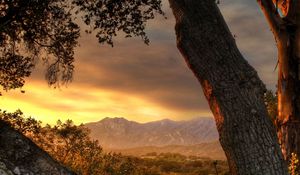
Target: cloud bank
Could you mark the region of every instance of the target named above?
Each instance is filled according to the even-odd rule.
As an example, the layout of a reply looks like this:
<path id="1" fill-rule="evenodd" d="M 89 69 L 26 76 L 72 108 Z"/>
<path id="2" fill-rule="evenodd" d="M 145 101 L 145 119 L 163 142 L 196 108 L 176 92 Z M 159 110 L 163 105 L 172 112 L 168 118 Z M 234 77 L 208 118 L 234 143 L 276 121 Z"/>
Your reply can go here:
<path id="1" fill-rule="evenodd" d="M 75 74 L 73 82 L 66 88 L 62 87 L 60 91 L 49 88 L 43 78 L 43 69 L 38 67 L 24 88 L 27 92 L 23 95 L 17 91 L 7 92 L 0 100 L 2 108 L 12 111 L 18 108 L 46 122 L 53 123 L 59 118 L 72 118 L 76 123 L 94 121 L 107 117 L 121 116 L 133 120 L 144 122 L 167 118 L 178 120 L 182 120 L 202 116 L 212 116 L 199 83 L 187 66 L 176 47 L 176 41 L 174 28 L 175 22 L 171 12 L 166 2 L 164 2 L 164 7 L 168 20 L 158 16 L 155 20 L 149 22 L 147 32 L 151 42 L 149 46 L 145 45 L 139 38 L 127 39 L 117 37 L 114 48 L 104 45 L 99 45 L 93 35 L 82 34 L 80 45 L 76 50 Z M 236 37 L 237 44 L 245 58 L 258 72 L 261 78 L 266 84 L 268 88 L 275 89 L 277 72 L 273 72 L 277 61 L 275 43 L 272 35 L 258 6 L 254 1 L 240 0 L 223 0 L 219 6 L 232 32 Z"/>

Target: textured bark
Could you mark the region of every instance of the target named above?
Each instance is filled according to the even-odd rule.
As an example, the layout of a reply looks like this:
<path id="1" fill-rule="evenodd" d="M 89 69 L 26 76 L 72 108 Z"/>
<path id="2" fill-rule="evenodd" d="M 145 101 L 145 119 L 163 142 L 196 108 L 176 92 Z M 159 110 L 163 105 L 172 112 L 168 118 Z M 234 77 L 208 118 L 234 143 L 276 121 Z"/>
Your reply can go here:
<path id="1" fill-rule="evenodd" d="M 42 175 L 50 174 L 53 175 L 74 175 L 76 174 L 65 168 L 57 162 L 52 159 L 46 152 L 42 150 L 32 142 L 32 141 L 13 129 L 4 122 L 0 120 L 0 174 L 7 175 Z"/>
<path id="2" fill-rule="evenodd" d="M 292 153 L 296 153 L 299 157 L 300 153 L 300 136 L 299 138 L 300 130 L 300 1 L 284 0 L 278 0 L 280 1 L 273 0 L 274 4 L 269 0 L 258 0 L 259 3 L 267 19 L 274 34 L 275 39 L 277 43 L 278 53 L 278 68 L 279 66 L 278 75 L 278 118 L 276 123 L 278 130 L 278 135 L 283 155 L 287 161 Z M 277 13 L 275 7 L 277 6 L 282 11 L 283 16 L 281 16 Z"/>
<path id="3" fill-rule="evenodd" d="M 278 46 L 283 44 L 283 47 L 278 47 L 279 53 L 279 61 L 278 84 L 278 118 L 277 122 L 278 130 L 278 134 L 282 150 L 285 157 L 288 160 L 291 155 L 291 153 L 295 153 L 300 156 L 300 137 L 298 136 L 300 133 L 300 78 L 299 73 L 300 59 L 299 55 L 300 53 L 297 47 L 300 38 L 296 35 L 296 31 L 295 29 L 299 30 L 299 26 L 292 26 L 286 25 L 286 29 L 281 32 L 283 37 L 278 40 Z M 289 28 L 292 27 L 292 29 Z"/>
<path id="4" fill-rule="evenodd" d="M 247 175 L 287 175 L 287 168 L 279 146 L 275 130 L 268 116 L 265 106 L 263 98 L 265 87 L 259 78 L 256 71 L 250 66 L 240 53 L 236 46 L 235 41 L 228 28 L 214 0 L 169 0 L 172 9 L 176 19 L 176 25 L 177 45 L 190 68 L 198 79 L 202 86 L 210 107 L 214 115 L 220 138 L 220 142 L 224 150 L 228 160 L 231 172 L 234 175 L 238 174 Z"/>

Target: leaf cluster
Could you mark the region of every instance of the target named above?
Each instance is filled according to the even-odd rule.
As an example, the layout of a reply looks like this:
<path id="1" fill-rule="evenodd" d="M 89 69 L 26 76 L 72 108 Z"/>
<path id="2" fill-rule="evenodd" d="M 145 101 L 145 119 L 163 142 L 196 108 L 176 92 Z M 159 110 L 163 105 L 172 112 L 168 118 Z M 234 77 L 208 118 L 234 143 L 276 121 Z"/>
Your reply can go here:
<path id="1" fill-rule="evenodd" d="M 6 90 L 22 87 L 25 81 L 24 78 L 29 76 L 37 60 L 42 59 L 47 66 L 46 77 L 50 85 L 52 85 L 59 81 L 66 82 L 71 81 L 74 67 L 73 65 L 74 59 L 74 49 L 77 45 L 77 40 L 79 36 L 79 26 L 73 22 L 73 19 L 70 8 L 67 1 L 63 0 L 1 0 L 0 5 L 0 85 Z"/>
<path id="2" fill-rule="evenodd" d="M 48 125 L 42 126 L 42 123 L 30 117 L 25 117 L 23 113 L 19 110 L 15 111 L 17 112 L 9 113 L 5 111 L 0 111 L 0 120 L 5 121 L 13 127 L 28 137 L 40 147 L 51 155 L 51 156 L 62 164 L 78 174 L 85 175 L 99 174 L 104 175 L 158 175 L 162 174 L 169 175 L 173 174 L 184 175 L 201 175 L 214 174 L 217 168 L 218 173 L 222 175 L 228 175 L 228 165 L 226 161 L 215 161 L 205 158 L 194 156 L 186 156 L 176 153 L 158 153 L 154 152 L 146 155 L 142 158 L 127 156 L 122 155 L 118 153 L 105 153 L 97 141 L 93 140 L 89 137 L 90 131 L 82 125 L 76 125 L 70 120 L 63 122 L 59 121 L 53 126 Z"/>
<path id="3" fill-rule="evenodd" d="M 277 94 L 274 94 L 271 90 L 267 90 L 264 96 L 264 97 L 266 108 L 268 112 L 269 116 L 271 119 L 274 125 L 276 126 L 276 120 L 278 116 L 278 105 Z"/>
<path id="4" fill-rule="evenodd" d="M 25 82 L 25 78 L 30 75 L 38 60 L 42 60 L 47 67 L 45 77 L 49 84 L 55 87 L 71 81 L 74 70 L 74 50 L 78 44 L 78 39 L 80 36 L 80 26 L 76 23 L 81 19 L 89 28 L 86 32 L 91 33 L 95 30 L 99 43 L 106 43 L 113 46 L 113 38 L 120 32 L 125 33 L 125 37 L 140 36 L 147 45 L 150 42 L 146 35 L 145 30 L 146 22 L 154 18 L 155 13 L 162 14 L 161 5 L 161 0 L 0 0 L 0 85 L 4 91 L 22 87 Z"/>
<path id="5" fill-rule="evenodd" d="M 15 112 L 11 113 L 4 111 L 0 111 L 0 120 L 7 122 L 8 124 L 28 137 L 40 147 L 51 155 L 55 159 L 62 164 L 78 174 L 83 175 L 158 175 L 162 174 L 167 175 L 175 174 L 182 175 L 198 175 L 215 174 L 215 168 L 212 160 L 207 159 L 194 156 L 186 156 L 174 153 L 148 153 L 144 158 L 140 158 L 122 155 L 118 153 L 105 153 L 97 141 L 93 140 L 89 137 L 90 131 L 82 125 L 76 125 L 70 120 L 63 122 L 59 121 L 53 126 L 48 125 L 42 126 L 42 123 L 30 117 L 25 117 L 23 113 L 19 110 Z M 226 161 L 217 161 L 217 167 L 219 174 L 228 175 L 228 166 Z"/>
<path id="6" fill-rule="evenodd" d="M 106 43 L 113 46 L 113 37 L 117 36 L 117 32 L 121 31 L 125 33 L 125 37 L 140 36 L 144 41 L 147 45 L 150 42 L 146 35 L 145 30 L 146 22 L 151 19 L 153 19 L 156 13 L 164 15 L 163 11 L 161 9 L 161 0 L 73 0 L 72 3 L 77 7 L 76 14 L 82 14 L 82 18 L 85 24 L 91 26 L 90 30 L 85 31 L 89 33 L 95 30 L 97 32 L 96 36 L 98 39 L 99 43 Z"/>
<path id="7" fill-rule="evenodd" d="M 27 136 L 41 148 L 47 152 L 55 159 L 62 164 L 78 174 L 85 175 L 99 174 L 106 175 L 144 175 L 149 174 L 150 171 L 145 168 L 140 167 L 138 163 L 139 159 L 121 155 L 122 154 L 108 153 L 104 153 L 102 148 L 96 140 L 93 140 L 89 137 L 90 131 L 82 125 L 75 125 L 70 119 L 64 122 L 58 121 L 56 125 L 52 126 L 48 125 L 42 126 L 42 123 L 30 117 L 29 118 L 25 117 L 21 111 L 17 110 L 16 112 L 11 113 L 4 111 L 0 111 L 0 120 L 4 121 L 20 132 Z"/>
<path id="8" fill-rule="evenodd" d="M 1 111 L 1 108 L 0 110 L 0 120 L 5 122 L 11 125 L 15 129 L 24 134 L 24 135 L 31 134 L 36 134 L 40 132 L 41 128 L 41 122 L 34 119 L 35 118 L 29 117 L 25 117 L 22 111 L 20 110 L 16 110 L 15 112 L 11 113 L 5 111 Z"/>

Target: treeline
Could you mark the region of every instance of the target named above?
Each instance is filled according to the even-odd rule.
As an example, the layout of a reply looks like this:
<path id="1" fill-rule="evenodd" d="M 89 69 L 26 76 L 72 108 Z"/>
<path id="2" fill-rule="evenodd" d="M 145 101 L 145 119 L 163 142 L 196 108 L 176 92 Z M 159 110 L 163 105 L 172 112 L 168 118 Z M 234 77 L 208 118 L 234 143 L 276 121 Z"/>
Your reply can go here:
<path id="1" fill-rule="evenodd" d="M 187 156 L 176 153 L 162 153 L 158 154 L 154 152 L 153 153 L 149 153 L 145 155 L 140 163 L 149 168 L 150 169 L 158 170 L 156 174 L 173 175 L 210 175 L 229 175 L 229 171 L 227 162 L 219 160 L 218 161 L 214 161 L 208 158 L 203 158 L 195 156 Z"/>
<path id="2" fill-rule="evenodd" d="M 62 164 L 80 175 L 169 175 L 173 174 L 180 175 L 204 175 L 213 174 L 224 175 L 228 174 L 228 166 L 225 161 L 199 160 L 201 159 L 188 157 L 178 154 L 171 154 L 171 153 L 155 155 L 150 158 L 139 158 L 113 153 L 105 153 L 102 148 L 96 140 L 92 140 L 89 135 L 90 131 L 82 125 L 76 126 L 70 119 L 64 122 L 58 121 L 56 125 L 52 126 L 47 124 L 43 126 L 41 122 L 29 117 L 25 117 L 23 113 L 19 110 L 12 113 L 0 110 L 0 120 L 5 121 L 18 131 L 22 133 L 51 155 L 55 159 Z"/>

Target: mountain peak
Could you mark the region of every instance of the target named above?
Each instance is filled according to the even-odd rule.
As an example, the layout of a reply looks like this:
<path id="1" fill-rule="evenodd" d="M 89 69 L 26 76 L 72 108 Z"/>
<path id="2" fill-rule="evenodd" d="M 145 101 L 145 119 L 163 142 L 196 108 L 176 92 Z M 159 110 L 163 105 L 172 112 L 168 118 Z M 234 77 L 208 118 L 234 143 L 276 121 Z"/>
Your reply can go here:
<path id="1" fill-rule="evenodd" d="M 170 119 L 166 119 L 168 118 L 160 120 L 162 122 L 176 122 Z"/>
<path id="2" fill-rule="evenodd" d="M 177 145 L 189 145 L 202 143 L 207 142 L 214 141 L 218 139 L 218 135 L 215 123 L 213 119 L 201 118 L 194 120 L 178 121 L 174 121 L 169 119 L 165 119 L 146 123 L 139 123 L 122 118 L 119 117 L 111 118 L 108 117 L 98 122 L 85 124 L 85 126 L 91 130 L 91 137 L 99 141 L 102 146 L 108 148 L 130 148 L 144 146 L 154 146 Z"/>
<path id="3" fill-rule="evenodd" d="M 177 122 L 169 119 L 162 119 L 162 120 L 151 122 L 152 123 L 159 123 L 161 125 L 168 125 L 176 123 Z"/>
<path id="4" fill-rule="evenodd" d="M 117 117 L 109 118 L 111 117 L 106 117 L 99 121 L 100 122 L 112 121 L 115 122 L 130 122 L 128 120 L 122 117 Z"/>

